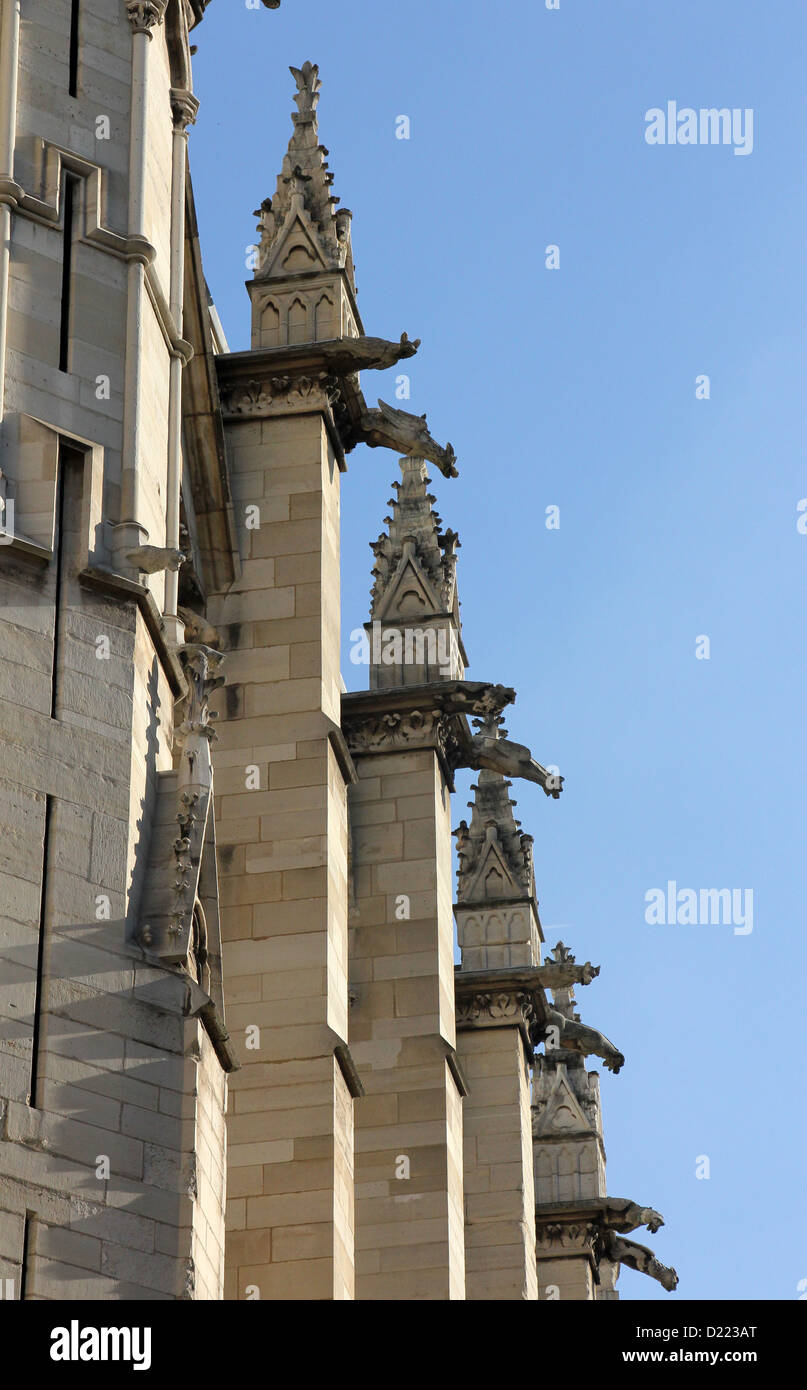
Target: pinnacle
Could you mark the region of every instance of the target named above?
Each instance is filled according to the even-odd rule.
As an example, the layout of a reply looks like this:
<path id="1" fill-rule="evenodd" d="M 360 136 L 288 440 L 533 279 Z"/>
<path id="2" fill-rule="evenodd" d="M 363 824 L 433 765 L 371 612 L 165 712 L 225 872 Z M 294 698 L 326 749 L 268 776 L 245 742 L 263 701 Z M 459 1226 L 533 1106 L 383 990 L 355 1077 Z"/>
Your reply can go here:
<path id="1" fill-rule="evenodd" d="M 396 494 L 388 503 L 393 513 L 383 519 L 390 529 L 371 545 L 377 560 L 373 572 L 375 580 L 372 592 L 371 618 L 379 616 L 379 609 L 404 558 L 414 561 L 434 593 L 438 608 L 444 612 L 451 611 L 456 603 L 456 534 L 450 531 L 443 534 L 440 529 L 441 520 L 432 507 L 436 499 L 427 489 L 430 481 L 425 460 L 409 456 L 400 459 L 403 479 L 392 484 Z"/>
<path id="2" fill-rule="evenodd" d="M 299 214 L 316 241 L 326 269 L 345 269 L 355 292 L 350 230 L 351 212 L 344 208 L 336 209 L 341 200 L 330 191 L 334 176 L 329 169 L 326 157 L 330 151 L 318 140 L 317 110 L 321 88 L 318 65 L 307 61 L 300 68 L 290 67 L 296 85 L 295 102 L 298 109 L 292 113 L 293 130 L 278 179 L 275 194 L 263 200 L 258 215 L 258 229 L 261 235 L 256 278 L 274 278 L 284 273 L 272 267 L 272 259 L 294 217 Z"/>
<path id="3" fill-rule="evenodd" d="M 474 800 L 468 803 L 472 810 L 470 827 L 463 820 L 456 832 L 459 861 L 457 902 L 468 902 L 477 895 L 475 882 L 489 843 L 494 841 L 510 875 L 511 883 L 505 891 L 506 896 L 525 895 L 534 898 L 535 890 L 532 847 L 533 837 L 522 832 L 520 823 L 513 814 L 517 803 L 510 798 L 508 790 L 511 784 L 501 773 L 483 769 L 479 774 L 477 783 L 473 786 Z"/>

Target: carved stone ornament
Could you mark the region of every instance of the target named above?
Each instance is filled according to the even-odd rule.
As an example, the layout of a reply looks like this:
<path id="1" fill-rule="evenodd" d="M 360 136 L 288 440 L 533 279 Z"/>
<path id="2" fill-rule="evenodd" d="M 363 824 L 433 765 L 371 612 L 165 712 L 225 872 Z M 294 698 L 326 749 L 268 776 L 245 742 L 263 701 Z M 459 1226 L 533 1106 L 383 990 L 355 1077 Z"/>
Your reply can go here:
<path id="1" fill-rule="evenodd" d="M 676 1289 L 679 1282 L 676 1270 L 663 1264 L 649 1247 L 625 1239 L 611 1229 L 600 1231 L 597 1249 L 598 1258 L 604 1258 L 615 1264 L 623 1264 L 656 1280 L 670 1293 Z"/>
<path id="2" fill-rule="evenodd" d="M 503 717 L 495 712 L 473 721 L 478 730 L 469 740 L 464 753 L 464 765 L 474 770 L 486 769 L 498 772 L 506 777 L 519 778 L 536 783 L 542 787 L 547 796 L 557 799 L 561 793 L 564 779 L 556 772 L 551 772 L 536 761 L 526 746 L 510 742 L 505 736 L 507 731 L 503 727 Z"/>
<path id="3" fill-rule="evenodd" d="M 127 17 L 134 33 L 144 33 L 151 37 L 151 30 L 163 22 L 168 0 L 126 0 Z"/>
<path id="4" fill-rule="evenodd" d="M 600 966 L 595 967 L 588 961 L 581 966 L 576 964 L 576 957 L 562 942 L 558 942 L 553 951 L 553 960 L 544 962 L 540 968 L 542 987 L 557 990 L 578 984 L 584 986 L 590 984 L 600 973 Z"/>
<path id="5" fill-rule="evenodd" d="M 532 996 L 523 990 L 514 987 L 510 989 L 469 994 L 464 996 L 458 992 L 456 1007 L 458 1025 L 493 1026 L 503 1023 L 513 1023 L 522 1021 L 528 1025 L 535 1017 L 535 1004 Z"/>
<path id="6" fill-rule="evenodd" d="M 560 1253 L 593 1254 L 599 1235 L 598 1226 L 589 1222 L 576 1222 L 542 1221 L 536 1222 L 536 1248 L 543 1253 L 552 1252 Z"/>
<path id="7" fill-rule="evenodd" d="M 437 751 L 452 789 L 453 770 L 462 764 L 463 745 L 467 735 L 466 716 L 483 713 L 490 707 L 500 709 L 515 698 L 515 692 L 510 688 L 485 682 L 446 680 L 406 688 L 346 693 L 342 698 L 342 727 L 350 752 L 357 754 L 406 750 L 413 748 L 432 748 Z"/>
<path id="8" fill-rule="evenodd" d="M 371 447 L 386 447 L 403 454 L 427 460 L 435 464 L 446 478 L 457 477 L 456 455 L 450 443 L 443 448 L 436 443 L 428 429 L 426 415 L 417 416 L 391 406 L 379 399 L 377 409 L 364 407 L 359 424 L 358 438 Z"/>
<path id="9" fill-rule="evenodd" d="M 189 90 L 172 88 L 170 92 L 170 100 L 174 126 L 180 130 L 184 130 L 189 124 L 194 124 L 199 107 L 199 101 Z"/>
<path id="10" fill-rule="evenodd" d="M 223 385 L 221 391 L 221 405 L 224 416 L 262 416 L 271 408 L 273 414 L 296 411 L 302 406 L 314 408 L 334 408 L 341 397 L 339 381 L 335 375 L 323 372 L 312 375 L 270 377 Z"/>
<path id="11" fill-rule="evenodd" d="M 438 709 L 424 711 L 414 710 L 403 713 L 392 711 L 375 714 L 351 722 L 348 734 L 348 744 L 351 752 L 386 751 L 416 747 L 436 746 L 444 750 L 450 735 L 449 727 L 451 716 Z"/>

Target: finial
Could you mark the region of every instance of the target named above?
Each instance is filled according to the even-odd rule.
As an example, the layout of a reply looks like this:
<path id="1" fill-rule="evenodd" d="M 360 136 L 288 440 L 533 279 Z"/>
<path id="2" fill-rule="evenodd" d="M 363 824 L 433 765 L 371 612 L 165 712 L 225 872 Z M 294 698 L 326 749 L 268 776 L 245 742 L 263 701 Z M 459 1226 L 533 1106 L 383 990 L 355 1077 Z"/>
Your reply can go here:
<path id="1" fill-rule="evenodd" d="M 314 122 L 316 108 L 318 104 L 321 85 L 318 77 L 319 65 L 306 61 L 300 69 L 290 65 L 289 69 L 294 77 L 297 85 L 297 93 L 294 98 L 298 108 L 298 115 L 293 115 L 294 124 L 301 123 Z"/>
<path id="2" fill-rule="evenodd" d="M 472 725 L 489 737 L 496 739 L 507 737 L 508 732 L 504 725 L 504 714 L 495 706 L 488 709 L 482 717 L 476 717 L 472 719 Z M 456 558 L 452 554 L 452 559 Z"/>

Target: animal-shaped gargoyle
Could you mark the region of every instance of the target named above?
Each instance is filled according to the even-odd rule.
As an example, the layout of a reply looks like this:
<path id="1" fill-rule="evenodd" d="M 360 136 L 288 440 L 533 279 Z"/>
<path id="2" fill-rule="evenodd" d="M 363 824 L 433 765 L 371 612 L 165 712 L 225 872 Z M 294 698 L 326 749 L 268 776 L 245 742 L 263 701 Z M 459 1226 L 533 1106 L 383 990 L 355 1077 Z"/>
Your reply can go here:
<path id="1" fill-rule="evenodd" d="M 556 799 L 560 796 L 564 780 L 559 774 L 551 772 L 536 761 L 526 746 L 511 742 L 506 737 L 507 730 L 501 727 L 503 717 L 495 712 L 483 718 L 474 719 L 472 724 L 480 730 L 468 740 L 463 749 L 463 765 L 473 770 L 489 769 L 509 777 L 516 777 L 536 783 L 550 796 Z"/>
<path id="2" fill-rule="evenodd" d="M 141 573 L 152 574 L 168 570 L 177 571 L 186 560 L 188 556 L 182 550 L 170 547 L 160 547 L 149 545 L 144 545 L 127 552 L 126 557 Z"/>
<path id="3" fill-rule="evenodd" d="M 358 425 L 358 439 L 372 447 L 386 447 L 394 450 L 405 456 L 421 458 L 433 462 L 445 477 L 458 477 L 455 452 L 449 442 L 444 449 L 436 443 L 428 429 L 426 415 L 418 416 L 395 408 L 378 399 L 378 409 L 363 408 Z"/>
<path id="4" fill-rule="evenodd" d="M 547 1029 L 555 1028 L 559 1034 L 554 1046 L 575 1052 L 585 1057 L 593 1055 L 601 1058 L 606 1068 L 617 1075 L 625 1062 L 625 1056 L 600 1032 L 583 1024 L 577 1018 L 568 1018 L 547 1003 L 546 1014 Z"/>
<path id="5" fill-rule="evenodd" d="M 655 1279 L 668 1291 L 675 1291 L 679 1281 L 675 1269 L 663 1265 L 648 1247 L 624 1239 L 612 1230 L 601 1231 L 600 1244 L 600 1255 L 615 1263 L 624 1264 Z"/>
<path id="6" fill-rule="evenodd" d="M 621 1233 L 629 1232 L 645 1225 L 653 1235 L 665 1224 L 661 1214 L 651 1208 L 644 1208 L 629 1200 L 606 1197 L 604 1203 L 603 1221 L 608 1228 Z"/>
<path id="7" fill-rule="evenodd" d="M 334 373 L 345 374 L 369 370 L 383 370 L 396 364 L 401 360 L 415 355 L 420 345 L 420 339 L 410 340 L 404 332 L 398 342 L 367 336 L 326 340 L 317 344 L 317 352 Z"/>

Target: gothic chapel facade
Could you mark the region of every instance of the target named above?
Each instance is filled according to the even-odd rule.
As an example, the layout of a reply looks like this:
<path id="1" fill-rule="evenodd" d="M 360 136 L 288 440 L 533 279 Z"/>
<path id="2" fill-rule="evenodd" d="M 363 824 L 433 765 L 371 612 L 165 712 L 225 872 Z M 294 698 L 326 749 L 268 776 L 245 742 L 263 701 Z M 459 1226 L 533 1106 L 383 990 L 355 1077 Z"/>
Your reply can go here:
<path id="1" fill-rule="evenodd" d="M 349 212 L 339 206 L 318 132 L 318 67 L 292 68 L 296 111 L 275 192 L 262 203 L 251 297 L 251 350 L 230 353 L 206 287 L 187 161 L 187 132 L 195 117 L 190 43 L 208 0 L 0 0 L 0 1277 L 20 1299 L 609 1300 L 624 1263 L 674 1288 L 677 1277 L 631 1234 L 662 1222 L 655 1210 L 607 1196 L 598 1079 L 587 1056 L 618 1072 L 624 1058 L 600 1032 L 581 1023 L 574 994 L 599 973 L 559 943 L 544 956 L 530 839 L 514 818 L 511 783 L 522 777 L 557 798 L 563 781 L 507 737 L 503 716 L 515 693 L 499 683 L 467 680 L 458 601 L 457 537 L 436 516 L 427 468 L 456 477 L 454 450 L 433 440 L 423 418 L 363 397 L 362 382 L 417 351 L 417 342 L 368 336 L 356 301 Z M 374 551 L 368 690 L 346 691 L 340 675 L 340 493 L 350 451 L 359 443 L 393 451 L 395 499 Z M 477 772 L 470 824 L 452 825 L 451 793 L 457 768 Z"/>

